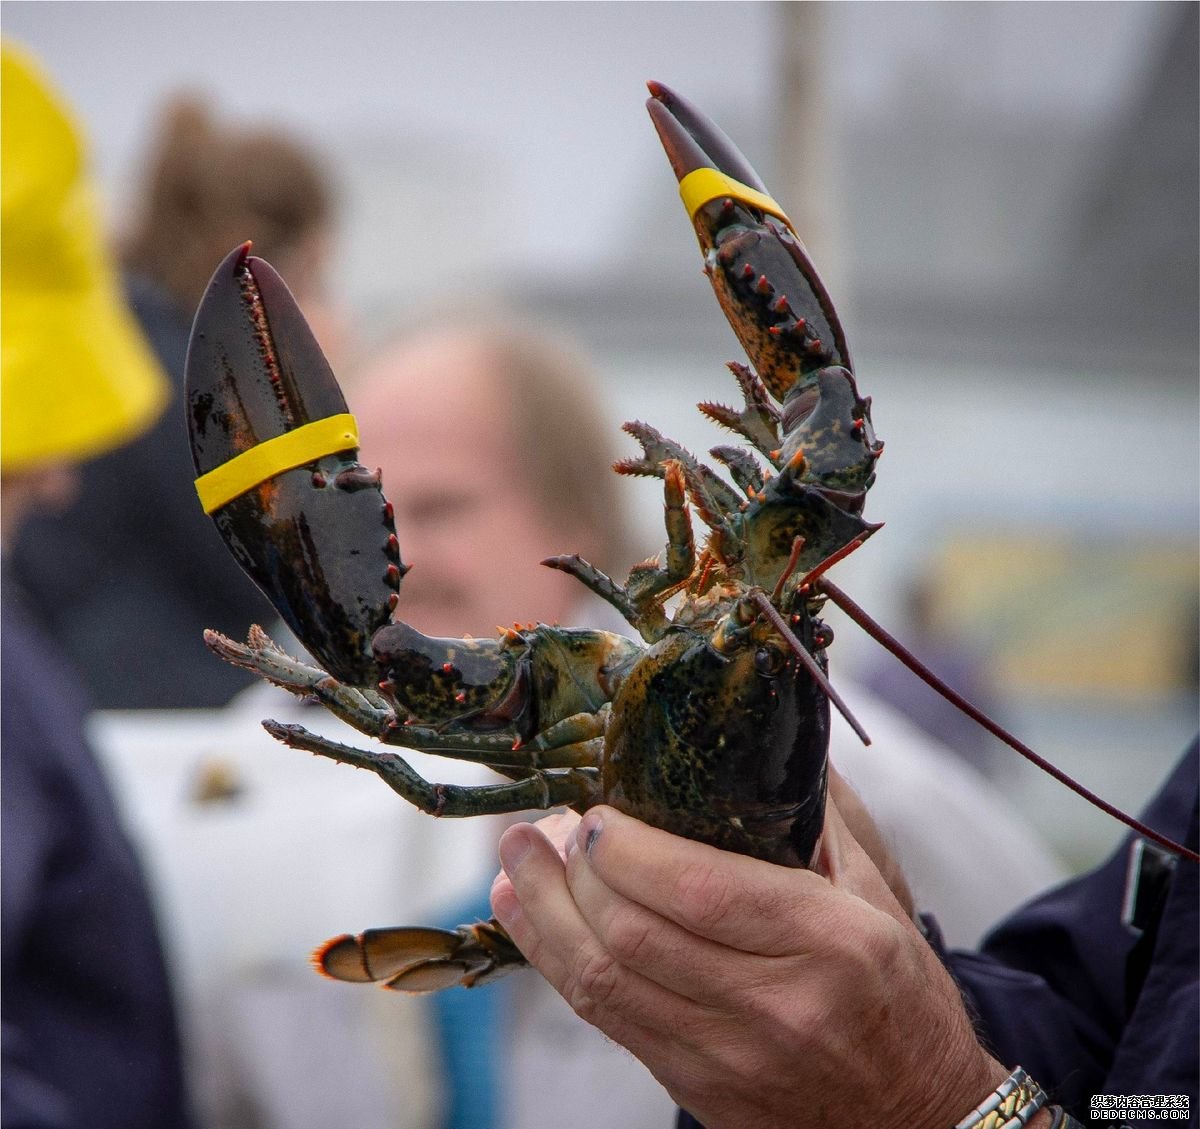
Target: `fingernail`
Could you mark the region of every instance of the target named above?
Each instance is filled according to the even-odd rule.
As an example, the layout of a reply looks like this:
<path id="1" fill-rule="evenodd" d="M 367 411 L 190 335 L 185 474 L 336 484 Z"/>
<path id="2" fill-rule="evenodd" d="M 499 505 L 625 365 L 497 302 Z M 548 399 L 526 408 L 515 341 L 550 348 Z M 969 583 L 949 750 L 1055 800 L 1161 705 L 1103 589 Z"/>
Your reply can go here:
<path id="1" fill-rule="evenodd" d="M 499 853 L 501 864 L 506 874 L 511 877 L 529 851 L 531 844 L 529 834 L 521 827 L 514 827 L 505 832 L 499 843 Z"/>
<path id="2" fill-rule="evenodd" d="M 577 831 L 577 837 L 581 837 L 585 853 L 590 858 L 594 847 L 603 829 L 603 822 L 599 816 L 589 814 L 585 816 Z"/>
<path id="3" fill-rule="evenodd" d="M 518 900 L 513 891 L 507 890 L 492 899 L 492 910 L 496 918 L 507 930 L 511 931 L 521 919 L 523 911 Z"/>

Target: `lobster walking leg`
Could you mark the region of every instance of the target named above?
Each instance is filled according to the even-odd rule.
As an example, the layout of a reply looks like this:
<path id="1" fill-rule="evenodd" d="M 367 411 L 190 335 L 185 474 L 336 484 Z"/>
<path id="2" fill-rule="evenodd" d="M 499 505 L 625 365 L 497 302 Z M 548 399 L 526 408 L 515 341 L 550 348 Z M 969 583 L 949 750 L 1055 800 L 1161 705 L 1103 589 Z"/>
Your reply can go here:
<path id="1" fill-rule="evenodd" d="M 435 816 L 462 817 L 572 806 L 582 810 L 600 801 L 598 774 L 595 769 L 577 768 L 541 771 L 510 784 L 474 786 L 433 783 L 424 779 L 396 753 L 361 750 L 318 735 L 299 725 L 265 721 L 263 726 L 272 736 L 289 746 L 318 754 L 338 762 L 374 772 L 397 793 L 424 812 Z"/>
<path id="2" fill-rule="evenodd" d="M 576 555 L 563 555 L 543 560 L 544 565 L 570 574 L 611 605 L 650 642 L 661 638 L 669 623 L 661 605 L 670 594 L 689 579 L 695 566 L 695 551 L 690 519 L 687 512 L 685 483 L 682 465 L 672 458 L 663 465 L 664 491 L 664 515 L 668 539 L 664 566 L 654 561 L 632 567 L 625 586 L 618 585 L 607 575 Z"/>
<path id="3" fill-rule="evenodd" d="M 307 664 L 287 654 L 272 641 L 261 628 L 253 628 L 246 644 L 241 644 L 213 630 L 205 631 L 205 642 L 213 652 L 226 661 L 251 671 L 275 685 L 303 697 L 314 697 L 333 714 L 363 733 L 382 739 L 393 715 L 376 694 L 371 701 L 364 691 L 340 682 L 321 669 Z"/>

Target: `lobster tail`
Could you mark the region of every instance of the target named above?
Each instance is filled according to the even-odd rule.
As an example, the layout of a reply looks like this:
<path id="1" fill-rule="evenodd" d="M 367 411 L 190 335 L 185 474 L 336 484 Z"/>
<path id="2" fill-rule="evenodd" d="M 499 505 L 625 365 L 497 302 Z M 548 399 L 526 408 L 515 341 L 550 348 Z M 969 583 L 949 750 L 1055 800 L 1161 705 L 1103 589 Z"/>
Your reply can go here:
<path id="1" fill-rule="evenodd" d="M 346 934 L 329 940 L 312 954 L 313 966 L 326 977 L 353 983 L 374 982 L 387 989 L 414 994 L 436 991 L 453 986 L 475 987 L 528 964 L 503 927 L 494 919 L 448 930 L 426 927 L 395 927 L 371 929 L 357 935 Z"/>

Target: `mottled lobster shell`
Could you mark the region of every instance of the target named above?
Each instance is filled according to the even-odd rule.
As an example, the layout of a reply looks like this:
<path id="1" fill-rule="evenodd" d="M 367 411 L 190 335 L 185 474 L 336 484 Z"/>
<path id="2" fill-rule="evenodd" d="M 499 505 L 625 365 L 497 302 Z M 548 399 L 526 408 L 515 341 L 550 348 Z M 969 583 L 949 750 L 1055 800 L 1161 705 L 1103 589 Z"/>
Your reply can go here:
<path id="1" fill-rule="evenodd" d="M 307 649 L 335 678 L 353 685 L 369 685 L 377 678 L 370 639 L 388 621 L 403 571 L 391 513 L 377 477 L 357 462 L 357 450 L 349 447 L 276 474 L 220 506 L 210 515 L 232 554 Z M 232 251 L 216 269 L 196 314 L 186 362 L 186 412 L 196 475 L 204 475 L 257 445 L 312 422 L 348 412 L 345 400 L 329 365 L 284 281 L 265 261 L 251 256 L 249 243 Z"/>

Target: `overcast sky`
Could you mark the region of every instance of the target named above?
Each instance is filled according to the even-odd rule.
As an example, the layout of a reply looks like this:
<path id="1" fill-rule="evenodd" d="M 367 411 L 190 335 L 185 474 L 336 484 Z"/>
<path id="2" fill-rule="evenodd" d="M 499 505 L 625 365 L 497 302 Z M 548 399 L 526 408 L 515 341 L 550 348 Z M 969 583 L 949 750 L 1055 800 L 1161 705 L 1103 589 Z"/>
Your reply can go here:
<path id="1" fill-rule="evenodd" d="M 642 107 L 646 78 L 665 80 L 709 110 L 761 166 L 769 163 L 780 86 L 779 5 L 757 3 L 46 2 L 5 0 L 4 32 L 35 49 L 84 119 L 110 200 L 120 201 L 164 97 L 183 86 L 208 91 L 225 113 L 282 122 L 351 162 L 368 146 L 424 155 L 430 176 L 450 176 L 478 161 L 519 247 L 575 260 L 584 269 L 602 259 L 638 196 L 661 186 L 647 184 L 647 172 L 663 165 Z M 932 99 L 965 112 L 1096 116 L 1111 111 L 1137 77 L 1158 24 L 1154 4 L 898 4 L 822 4 L 831 105 L 839 116 L 883 119 L 896 112 L 898 92 L 927 89 Z"/>

